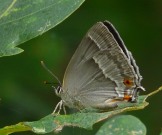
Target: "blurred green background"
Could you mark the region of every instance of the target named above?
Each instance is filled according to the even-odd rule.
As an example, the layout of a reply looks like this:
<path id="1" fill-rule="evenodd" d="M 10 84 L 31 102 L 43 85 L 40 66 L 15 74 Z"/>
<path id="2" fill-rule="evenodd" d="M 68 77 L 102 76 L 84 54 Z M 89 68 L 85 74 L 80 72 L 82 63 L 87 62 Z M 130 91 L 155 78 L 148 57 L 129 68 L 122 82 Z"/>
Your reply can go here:
<path id="1" fill-rule="evenodd" d="M 113 23 L 124 41 L 127 47 L 133 54 L 140 69 L 141 74 L 143 77 L 142 85 L 146 88 L 147 92 L 141 92 L 141 94 L 147 94 L 158 88 L 162 83 L 162 32 L 162 0 L 143 0 L 129 1 L 125 0 L 121 1 L 115 0 L 87 0 L 80 8 L 61 24 L 42 35 L 19 46 L 25 50 L 23 53 L 10 57 L 3 57 L 0 61 L 0 78 L 1 76 L 0 85 L 0 127 L 17 123 L 21 121 L 30 121 L 37 120 L 51 113 L 60 99 L 55 95 L 54 91 L 50 85 L 44 85 L 42 82 L 46 80 L 52 82 L 56 80 L 46 71 L 41 67 L 40 61 L 43 60 L 46 64 L 58 77 L 61 81 L 63 78 L 64 72 L 70 59 L 82 38 L 90 27 L 97 22 L 100 21 L 108 20 Z M 159 93 L 151 98 L 147 101 L 151 104 L 143 110 L 140 110 L 127 113 L 138 117 L 146 126 L 148 135 L 159 134 L 162 128 L 162 93 Z M 80 128 L 78 133 L 69 129 L 69 134 L 83 134 L 83 132 Z M 17 135 L 25 135 L 25 133 L 14 133 Z M 94 132 L 88 131 L 88 134 L 94 134 Z M 34 135 L 28 132 L 27 135 Z"/>

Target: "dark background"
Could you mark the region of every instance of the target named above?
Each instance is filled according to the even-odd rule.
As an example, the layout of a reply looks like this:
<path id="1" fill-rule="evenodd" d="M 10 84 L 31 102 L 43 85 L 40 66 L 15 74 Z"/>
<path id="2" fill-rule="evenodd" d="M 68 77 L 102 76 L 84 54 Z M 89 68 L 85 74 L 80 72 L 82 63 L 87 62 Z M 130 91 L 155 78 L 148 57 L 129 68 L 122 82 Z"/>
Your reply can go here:
<path id="1" fill-rule="evenodd" d="M 0 127 L 17 123 L 21 121 L 30 121 L 37 120 L 51 113 L 60 99 L 54 95 L 54 91 L 51 87 L 51 85 L 44 85 L 42 81 L 46 80 L 51 82 L 55 81 L 51 75 L 42 68 L 40 61 L 43 60 L 47 65 L 58 77 L 61 81 L 63 78 L 64 72 L 70 59 L 82 38 L 91 26 L 98 21 L 102 21 L 107 20 L 111 21 L 118 31 L 119 32 L 127 47 L 132 52 L 137 63 L 140 68 L 140 72 L 143 77 L 142 85 L 146 88 L 147 92 L 143 92 L 140 94 L 147 94 L 158 88 L 162 83 L 161 75 L 162 65 L 162 0 L 143 0 L 129 1 L 125 0 L 121 1 L 115 0 L 87 0 L 80 8 L 61 24 L 42 35 L 19 46 L 25 50 L 23 53 L 10 57 L 3 57 L 0 61 L 0 97 L 1 98 L 0 105 Z M 146 125 L 148 135 L 159 134 L 162 128 L 162 93 L 158 93 L 147 100 L 151 104 L 145 109 L 126 113 L 131 114 L 137 117 Z M 69 130 L 69 134 L 77 134 L 73 131 Z M 26 134 L 24 133 L 15 133 L 18 134 Z M 82 134 L 82 130 L 78 133 Z M 33 133 L 27 133 L 28 135 Z"/>

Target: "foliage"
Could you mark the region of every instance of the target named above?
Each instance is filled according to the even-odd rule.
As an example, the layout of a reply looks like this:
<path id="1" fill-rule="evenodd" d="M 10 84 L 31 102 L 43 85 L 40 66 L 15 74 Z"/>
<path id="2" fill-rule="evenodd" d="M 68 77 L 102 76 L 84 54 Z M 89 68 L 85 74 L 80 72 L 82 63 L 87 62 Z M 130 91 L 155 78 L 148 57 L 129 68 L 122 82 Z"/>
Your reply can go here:
<path id="1" fill-rule="evenodd" d="M 148 105 L 148 102 L 146 102 L 146 99 L 150 96 L 162 90 L 162 86 L 159 89 L 147 95 L 143 96 L 139 96 L 138 102 L 136 103 L 127 103 L 123 104 L 114 110 L 107 112 L 102 113 L 90 112 L 85 113 L 81 112 L 76 113 L 69 115 L 57 115 L 51 114 L 43 118 L 38 121 L 30 122 L 21 122 L 15 125 L 5 127 L 1 129 L 0 130 L 0 134 L 3 135 L 7 135 L 15 132 L 26 131 L 32 131 L 35 133 L 39 134 L 43 134 L 48 133 L 53 131 L 57 132 L 63 129 L 64 126 L 74 126 L 86 129 L 92 129 L 92 126 L 96 123 L 102 121 L 106 119 L 110 119 L 102 126 L 96 134 L 97 135 L 103 135 L 106 133 L 118 134 L 122 134 L 129 135 L 130 133 L 135 134 L 143 135 L 146 134 L 146 128 L 144 124 L 137 118 L 133 116 L 130 115 L 126 116 L 121 115 L 113 117 L 113 116 L 123 112 L 135 110 L 142 109 Z"/>
<path id="2" fill-rule="evenodd" d="M 22 1 L 18 0 L 6 0 L 0 2 L 0 38 L 1 36 L 0 45 L 0 57 L 14 55 L 19 53 L 23 51 L 21 48 L 17 47 L 18 45 L 42 34 L 54 27 L 60 23 L 64 20 L 78 8 L 85 0 L 51 0 L 45 1 L 37 0 L 33 1 L 29 0 Z M 115 116 L 123 112 L 135 110 L 142 109 L 148 105 L 146 98 L 157 92 L 161 90 L 162 88 L 160 88 L 153 93 L 149 94 L 145 96 L 139 96 L 139 101 L 135 104 L 122 104 L 115 110 L 109 112 L 101 113 L 87 112 L 89 113 L 79 113 L 68 115 L 61 115 L 55 116 L 51 114 L 37 121 L 29 122 L 21 122 L 15 125 L 7 126 L 0 129 L 0 134 L 5 135 L 17 132 L 27 131 L 31 131 L 37 134 L 42 134 L 49 133 L 53 131 L 60 131 L 65 126 L 76 126 L 81 128 L 85 128 L 87 130 L 92 129 L 93 125 L 101 121 L 106 120 L 103 126 L 98 130 L 97 135 L 101 135 L 108 132 L 114 134 L 120 134 L 122 129 L 126 129 L 124 134 L 134 133 L 135 134 L 146 134 L 146 129 L 143 123 L 137 118 L 133 116 L 129 115 L 121 115 Z M 148 24 L 149 27 L 151 23 L 145 23 L 145 28 Z M 129 20 L 131 20 L 130 17 L 132 15 L 129 15 Z M 145 31 L 146 35 L 150 32 L 146 32 Z M 155 33 L 157 32 L 155 28 Z M 99 15 L 102 16 L 103 14 Z"/>
<path id="3" fill-rule="evenodd" d="M 85 0 L 46 0 L 48 1 L 34 0 L 35 1 L 27 0 L 23 1 L 19 0 L 7 0 L 5 1 L 1 1 L 0 4 L 0 38 L 1 36 L 0 45 L 0 57 L 13 55 L 23 52 L 21 51 L 24 51 L 16 46 L 35 37 L 42 34 L 57 25 L 65 19 L 81 5 L 84 1 Z"/>

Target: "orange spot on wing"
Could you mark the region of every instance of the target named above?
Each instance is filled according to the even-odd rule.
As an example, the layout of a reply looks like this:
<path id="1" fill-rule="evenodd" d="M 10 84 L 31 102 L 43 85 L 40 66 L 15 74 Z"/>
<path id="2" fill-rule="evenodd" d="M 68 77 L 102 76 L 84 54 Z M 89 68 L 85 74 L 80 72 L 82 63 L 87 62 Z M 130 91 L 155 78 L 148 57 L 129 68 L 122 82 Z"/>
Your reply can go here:
<path id="1" fill-rule="evenodd" d="M 131 96 L 126 94 L 125 94 L 123 99 L 129 101 L 131 100 Z"/>
<path id="2" fill-rule="evenodd" d="M 129 78 L 125 78 L 123 82 L 125 86 L 129 88 L 133 86 L 134 84 L 134 83 L 133 79 Z"/>

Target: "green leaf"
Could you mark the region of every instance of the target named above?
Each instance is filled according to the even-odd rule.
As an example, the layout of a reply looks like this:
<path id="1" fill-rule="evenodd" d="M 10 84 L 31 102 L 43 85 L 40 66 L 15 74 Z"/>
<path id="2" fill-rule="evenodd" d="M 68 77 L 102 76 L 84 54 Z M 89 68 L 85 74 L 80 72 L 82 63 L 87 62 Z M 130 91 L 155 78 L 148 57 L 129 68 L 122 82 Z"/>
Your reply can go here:
<path id="1" fill-rule="evenodd" d="M 162 132 L 159 134 L 162 135 Z"/>
<path id="2" fill-rule="evenodd" d="M 23 50 L 20 48 L 16 47 L 16 46 L 37 36 L 42 34 L 55 26 L 61 22 L 65 19 L 77 9 L 84 1 L 85 0 L 32 0 L 4 0 L 0 2 L 0 38 L 1 36 L 0 45 L 0 57 L 14 55 L 22 52 Z"/>
<path id="3" fill-rule="evenodd" d="M 139 96 L 138 101 L 137 103 L 129 103 L 121 104 L 115 109 L 111 111 L 102 113 L 92 112 L 83 113 L 82 111 L 81 113 L 79 112 L 74 114 L 68 115 L 58 115 L 56 116 L 51 114 L 43 118 L 38 121 L 28 122 L 21 122 L 15 125 L 5 127 L 1 129 L 0 130 L 0 135 L 7 135 L 15 132 L 26 131 L 32 131 L 38 134 L 42 134 L 49 133 L 53 131 L 60 131 L 65 126 L 74 126 L 86 129 L 92 129 L 93 125 L 96 123 L 106 119 L 110 118 L 115 115 L 120 113 L 128 111 L 137 110 L 145 108 L 148 104 L 149 103 L 145 101 L 148 97 L 153 95 L 157 93 L 158 92 L 162 91 L 162 87 L 159 88 L 159 89 L 147 95 Z M 143 133 L 145 133 L 144 127 L 142 130 Z M 129 124 L 131 123 L 126 123 Z"/>
<path id="4" fill-rule="evenodd" d="M 97 135 L 104 135 L 108 134 L 113 135 L 146 135 L 146 128 L 144 124 L 137 118 L 133 116 L 129 115 L 118 115 L 120 116 L 116 116 L 107 121 L 103 124 L 96 134 Z"/>

